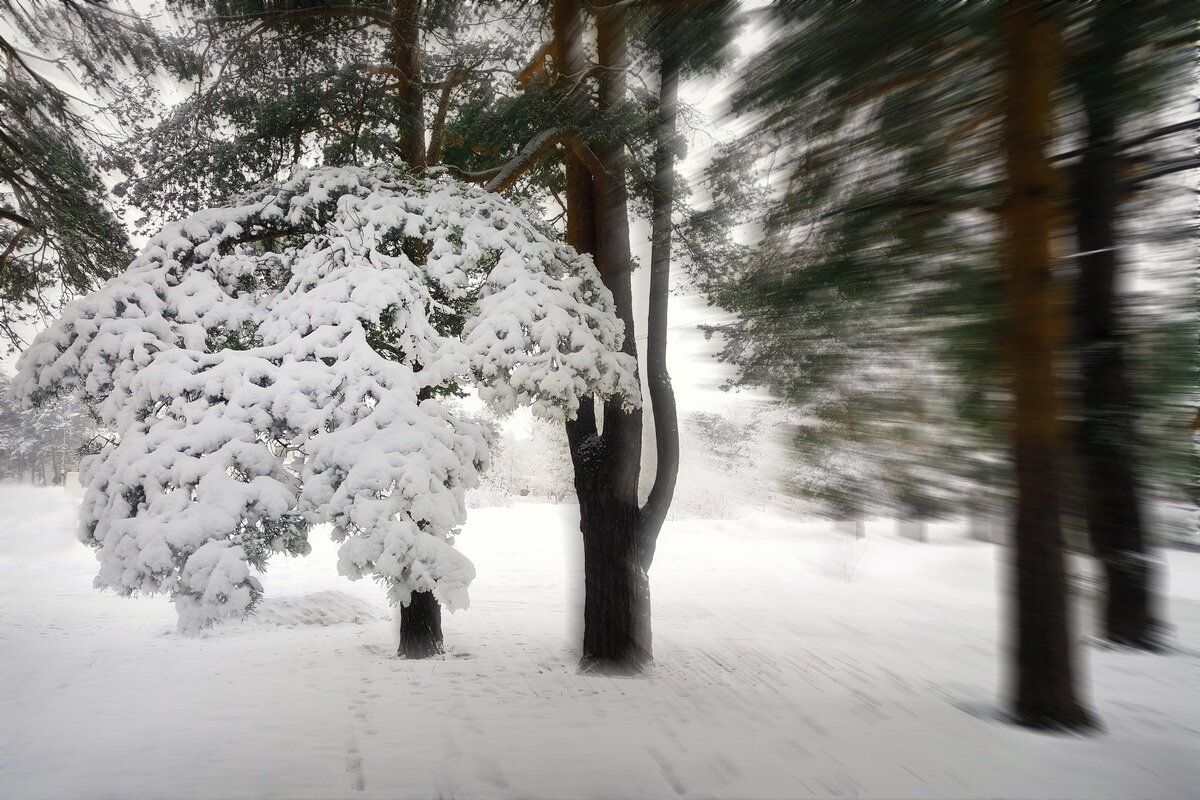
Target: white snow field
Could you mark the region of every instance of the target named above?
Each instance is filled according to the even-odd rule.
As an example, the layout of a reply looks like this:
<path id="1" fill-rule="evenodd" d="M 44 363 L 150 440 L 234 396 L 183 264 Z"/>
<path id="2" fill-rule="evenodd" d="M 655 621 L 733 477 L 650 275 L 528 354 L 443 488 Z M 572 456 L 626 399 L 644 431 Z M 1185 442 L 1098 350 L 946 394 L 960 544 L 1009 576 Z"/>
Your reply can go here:
<path id="1" fill-rule="evenodd" d="M 881 522 L 858 544 L 823 526 L 760 514 L 736 521 L 672 521 L 663 531 L 652 573 L 656 666 L 648 676 L 623 679 L 579 675 L 576 670 L 580 568 L 574 507 L 525 502 L 507 508 L 474 510 L 458 545 L 477 567 L 470 609 L 444 617 L 447 657 L 425 661 L 400 661 L 382 586 L 337 576 L 335 546 L 316 531 L 312 556 L 273 563 L 263 580 L 267 596 L 256 617 L 190 639 L 176 633 L 176 613 L 165 597 L 126 599 L 91 589 L 94 555 L 73 538 L 77 501 L 60 489 L 4 486 L 0 488 L 0 642 L 2 669 L 0 798 L 305 798 L 1044 797 L 1048 798 L 1195 797 L 1200 793 L 1200 553 L 1169 552 L 1170 608 L 1176 651 L 1159 657 L 1085 647 L 1083 673 L 1108 732 L 1088 739 L 1022 731 L 996 720 L 999 681 L 997 580 L 1004 578 L 1003 549 L 962 538 L 954 525 L 935 527 L 928 545 L 899 539 Z"/>

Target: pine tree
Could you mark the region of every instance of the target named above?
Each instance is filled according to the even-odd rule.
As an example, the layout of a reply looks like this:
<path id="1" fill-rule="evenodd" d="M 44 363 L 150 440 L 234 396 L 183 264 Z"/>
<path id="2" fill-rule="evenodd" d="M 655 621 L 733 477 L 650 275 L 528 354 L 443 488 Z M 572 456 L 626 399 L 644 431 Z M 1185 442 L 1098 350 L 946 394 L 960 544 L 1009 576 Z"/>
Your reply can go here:
<path id="1" fill-rule="evenodd" d="M 81 452 L 91 448 L 100 432 L 84 405 L 69 397 L 57 398 L 35 409 L 21 408 L 12 396 L 11 382 L 7 374 L 0 373 L 0 478 L 61 485 L 67 472 L 77 470 Z"/>
<path id="2" fill-rule="evenodd" d="M 469 55 L 477 68 L 507 51 L 482 41 L 439 53 L 435 65 L 441 81 L 425 80 L 430 68 L 421 35 L 422 29 L 453 29 L 457 13 L 474 14 L 470 3 L 403 0 L 349 4 L 319 0 L 248 3 L 237 0 L 196 0 L 188 4 L 209 28 L 204 42 L 208 55 L 195 92 L 159 126 L 139 140 L 135 156 L 126 161 L 131 199 L 143 208 L 156 210 L 146 220 L 152 226 L 163 223 L 163 213 L 178 215 L 227 198 L 260 181 L 276 178 L 292 167 L 314 161 L 334 165 L 387 163 L 397 155 L 414 174 L 441 163 L 450 98 L 470 80 L 488 79 L 489 72 L 469 69 L 461 62 Z M 401 655 L 419 659 L 442 651 L 440 608 L 431 594 L 416 592 L 401 607 Z M 427 92 L 439 95 L 438 109 L 431 119 L 425 112 Z"/>
<path id="3" fill-rule="evenodd" d="M 518 155 L 500 164 L 468 175 L 501 192 L 523 178 L 562 199 L 568 245 L 591 254 L 606 286 L 611 290 L 626 332 L 624 352 L 636 358 L 629 230 L 631 205 L 644 202 L 651 210 L 653 234 L 647 376 L 656 430 L 657 470 L 646 504 L 638 503 L 644 412 L 610 401 L 585 402 L 567 430 L 580 506 L 585 563 L 583 669 L 619 673 L 639 673 L 651 660 L 648 574 L 656 539 L 672 497 L 678 466 L 678 427 L 665 362 L 666 302 L 672 256 L 670 245 L 677 193 L 674 164 L 676 150 L 674 85 L 682 69 L 702 69 L 716 64 L 731 31 L 734 7 L 731 3 L 702 3 L 688 9 L 658 9 L 654 3 L 603 2 L 588 10 L 577 0 L 556 0 L 551 7 L 552 38 L 517 76 L 524 88 L 518 96 L 497 106 L 502 120 L 520 119 L 533 126 Z M 634 67 L 630 35 L 634 29 L 659 74 L 659 93 L 648 100 L 655 116 L 640 115 L 631 97 L 626 74 Z M 686 22 L 697 36 L 683 41 L 667 32 Z M 563 171 L 544 172 L 550 152 L 562 159 Z M 596 63 L 589 63 L 587 36 L 594 31 Z M 644 153 L 653 153 L 652 179 L 642 168 Z"/>
<path id="4" fill-rule="evenodd" d="M 748 271 L 719 276 L 712 290 L 717 301 L 745 315 L 730 330 L 725 356 L 741 365 L 748 380 L 773 386 L 787 396 L 810 404 L 874 359 L 903 360 L 907 352 L 933 352 L 963 378 L 985 379 L 949 412 L 946 422 L 974 421 L 986 440 L 999 441 L 1002 405 L 980 401 L 1003 396 L 1002 377 L 1013 380 L 1014 462 L 1017 494 L 1013 636 L 1014 719 L 1035 726 L 1086 727 L 1092 721 L 1076 694 L 1058 515 L 1057 470 L 1063 447 L 1057 432 L 1055 338 L 1061 330 L 1049 252 L 1049 230 L 1064 221 L 1060 176 L 1049 167 L 1059 109 L 1050 102 L 1062 82 L 1050 63 L 1062 57 L 1061 40 L 1051 30 L 1072 19 L 1070 7 L 1036 3 L 932 3 L 781 3 L 775 8 L 782 32 L 769 52 L 752 66 L 740 107 L 761 113 L 761 126 L 785 172 L 763 255 Z M 901 430 L 921 424 L 923 403 L 895 415 Z"/>
<path id="5" fill-rule="evenodd" d="M 1060 454 L 1055 337 L 1062 328 L 1053 296 L 1051 241 L 1057 211 L 1055 177 L 1045 148 L 1052 135 L 1057 31 L 1055 16 L 1037 0 L 1012 0 L 1003 7 L 1004 69 L 1004 141 L 1006 197 L 1004 205 L 1008 267 L 1009 341 L 1014 401 L 1013 443 L 1016 490 L 1016 515 L 1013 551 L 1015 669 L 1012 676 L 1015 720 L 1028 727 L 1079 729 L 1095 724 L 1078 698 L 1061 529 L 1059 467 Z"/>
<path id="6" fill-rule="evenodd" d="M 1003 390 L 998 356 L 1001 311 L 990 211 L 998 202 L 997 187 L 980 163 L 995 146 L 994 42 L 978 33 L 987 28 L 987 4 L 883 3 L 853 5 L 781 3 L 773 11 L 782 27 L 770 50 L 752 62 L 734 108 L 760 120 L 756 136 L 746 137 L 740 155 L 743 164 L 765 157 L 774 173 L 779 202 L 773 203 L 756 256 L 701 276 L 701 285 L 716 304 L 741 313 L 737 322 L 719 329 L 724 336 L 722 358 L 738 365 L 742 383 L 767 385 L 821 423 L 797 430 L 797 455 L 802 463 L 850 466 L 884 453 L 909 461 L 904 471 L 925 486 L 899 480 L 895 491 L 871 491 L 848 473 L 840 489 L 836 468 L 827 471 L 829 480 L 808 486 L 854 516 L 869 506 L 908 516 L 918 495 L 934 493 L 938 484 L 970 482 L 977 466 L 916 447 L 917 442 L 954 441 L 988 453 L 1001 449 L 995 399 Z M 836 453 L 840 442 L 853 443 L 858 455 Z"/>
<path id="7" fill-rule="evenodd" d="M 6 67 L 0 85 L 0 298 L 0 331 L 12 346 L 22 346 L 34 325 L 51 317 L 71 297 L 89 290 L 124 267 L 132 256 L 127 234 L 100 174 L 119 153 L 119 127 L 136 125 L 148 111 L 147 102 L 154 94 L 147 77 L 165 70 L 185 75 L 191 67 L 185 51 L 154 31 L 146 20 L 105 3 L 64 0 L 1 0 L 5 25 L 0 34 L 0 55 Z"/>
<path id="8" fill-rule="evenodd" d="M 1139 476 L 1143 454 L 1136 399 L 1140 390 L 1130 368 L 1127 339 L 1130 325 L 1117 289 L 1123 261 L 1130 257 L 1119 233 L 1123 197 L 1152 174 L 1161 177 L 1174 170 L 1200 167 L 1200 161 L 1184 158 L 1165 165 L 1145 164 L 1133 176 L 1122 177 L 1123 164 L 1131 161 L 1131 145 L 1121 141 L 1125 131 L 1156 106 L 1187 71 L 1187 60 L 1178 57 L 1189 43 L 1188 26 L 1195 27 L 1195 10 L 1178 3 L 1115 2 L 1088 5 L 1077 12 L 1081 55 L 1071 63 L 1071 78 L 1082 108 L 1084 143 L 1077 162 L 1071 165 L 1074 224 L 1078 252 L 1075 300 L 1075 333 L 1081 379 L 1078 403 L 1081 420 L 1077 438 L 1083 473 L 1083 506 L 1092 547 L 1104 566 L 1102 634 L 1109 643 L 1151 651 L 1162 649 L 1163 627 L 1148 526 L 1141 507 Z M 1134 147 L 1156 143 L 1188 127 L 1200 127 L 1200 120 L 1194 119 L 1130 137 Z"/>
<path id="9" fill-rule="evenodd" d="M 251 570 L 261 570 L 272 553 L 305 554 L 308 526 L 330 522 L 341 545 L 338 570 L 352 579 L 371 575 L 386 584 L 390 600 L 403 606 L 415 592 L 461 609 L 474 568 L 451 544 L 465 517 L 464 496 L 488 461 L 484 430 L 445 402 L 467 383 L 499 414 L 521 406 L 559 420 L 577 413 L 594 393 L 637 401 L 632 360 L 617 352 L 622 336 L 610 295 L 587 259 L 547 239 L 511 202 L 447 177 L 426 178 L 380 167 L 301 170 L 284 183 L 260 189 L 232 207 L 202 211 L 161 231 L 125 273 L 74 305 L 22 355 L 16 391 L 29 404 L 70 391 L 93 406 L 117 438 L 85 463 L 81 537 L 100 552 L 98 584 L 122 593 L 157 592 L 172 596 L 185 632 L 249 612 L 263 591 Z"/>

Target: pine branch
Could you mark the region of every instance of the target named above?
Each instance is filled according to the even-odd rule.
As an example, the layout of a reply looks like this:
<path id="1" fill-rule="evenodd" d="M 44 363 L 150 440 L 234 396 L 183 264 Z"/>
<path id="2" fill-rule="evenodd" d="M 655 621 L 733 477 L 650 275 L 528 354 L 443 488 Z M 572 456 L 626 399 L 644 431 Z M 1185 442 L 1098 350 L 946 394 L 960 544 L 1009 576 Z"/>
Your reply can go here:
<path id="1" fill-rule="evenodd" d="M 535 75 L 544 70 L 545 61 L 550 55 L 555 43 L 553 39 L 542 45 L 540 49 L 536 52 L 529 62 L 516 76 L 517 82 L 522 85 L 528 85 Z"/>
<path id="2" fill-rule="evenodd" d="M 386 75 L 399 78 L 404 78 L 406 77 L 402 71 L 396 67 L 384 64 L 369 64 L 362 63 L 351 65 L 350 69 L 357 71 L 375 75 Z"/>
<path id="3" fill-rule="evenodd" d="M 466 82 L 471 73 L 462 65 L 455 65 L 442 83 L 438 107 L 431 126 L 430 139 L 427 157 L 427 165 L 432 166 L 440 164 L 442 155 L 446 120 L 451 98 L 454 88 Z"/>
<path id="4" fill-rule="evenodd" d="M 31 222 L 22 226 L 13 237 L 3 253 L 0 253 L 0 276 L 4 273 L 10 256 L 17 248 L 30 230 Z M 0 212 L 6 218 L 13 218 L 6 214 Z"/>
<path id="5" fill-rule="evenodd" d="M 529 141 L 514 158 L 507 163 L 485 186 L 486 191 L 501 192 L 508 188 L 522 175 L 529 170 L 542 155 L 560 143 L 564 142 L 570 134 L 561 128 L 553 128 L 542 132 Z"/>
<path id="6" fill-rule="evenodd" d="M 1190 157 L 1162 163 L 1158 166 L 1124 183 L 1123 188 L 1132 189 L 1139 187 L 1153 180 L 1173 174 L 1200 168 L 1200 157 Z"/>
<path id="7" fill-rule="evenodd" d="M 0 218 L 11 221 L 23 227 L 32 227 L 33 221 L 29 218 L 8 209 L 0 208 Z"/>
<path id="8" fill-rule="evenodd" d="M 1196 117 L 1157 129 L 1122 142 L 1120 146 L 1123 149 L 1139 145 L 1155 139 L 1175 133 L 1193 130 L 1200 130 L 1200 117 Z"/>
<path id="9" fill-rule="evenodd" d="M 393 23 L 393 16 L 377 8 L 366 6 L 328 6 L 288 11 L 268 11 L 241 15 L 217 16 L 204 19 L 205 23 L 229 23 L 260 22 L 265 27 L 273 27 L 288 23 L 323 17 L 359 17 L 384 27 L 391 27 Z"/>
<path id="10" fill-rule="evenodd" d="M 454 165 L 447 165 L 446 169 L 456 179 L 472 183 L 486 183 L 496 176 L 505 168 L 501 166 L 474 172 L 467 172 Z"/>
<path id="11" fill-rule="evenodd" d="M 1192 130 L 1200 130 L 1200 117 L 1196 117 L 1156 129 L 1116 144 L 1116 150 L 1121 151 L 1176 133 Z M 1082 156 L 1087 148 L 1077 148 L 1050 157 L 1050 161 L 1059 161 Z"/>

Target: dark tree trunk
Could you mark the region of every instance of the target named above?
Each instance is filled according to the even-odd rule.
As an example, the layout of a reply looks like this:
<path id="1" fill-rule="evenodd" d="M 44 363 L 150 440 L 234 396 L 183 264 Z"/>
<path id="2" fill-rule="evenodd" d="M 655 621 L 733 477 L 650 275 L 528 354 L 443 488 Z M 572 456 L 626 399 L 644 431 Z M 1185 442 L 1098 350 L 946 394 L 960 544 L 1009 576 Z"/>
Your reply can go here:
<path id="1" fill-rule="evenodd" d="M 393 0 L 390 52 L 392 66 L 397 70 L 396 91 L 400 133 L 398 145 L 399 153 L 411 170 L 421 172 L 426 165 L 423 95 L 421 87 L 421 55 L 419 15 L 422 0 Z M 432 594 L 427 592 L 411 592 L 408 604 L 400 608 L 400 638 L 399 655 L 413 660 L 444 653 L 440 606 Z M 422 258 L 424 254 L 414 253 L 409 257 Z"/>
<path id="2" fill-rule="evenodd" d="M 1071 631 L 1060 520 L 1056 462 L 1059 455 L 1054 357 L 1056 324 L 1052 282 L 1050 242 L 1056 207 L 1052 172 L 1043 148 L 1049 137 L 1055 79 L 1056 31 L 1050 10 L 1038 0 L 1009 0 L 1001 10 L 1006 49 L 1003 132 L 1007 190 L 1005 216 L 1008 228 L 1010 352 L 1014 392 L 1014 452 L 1017 505 L 1014 542 L 1015 613 L 1012 626 L 1014 637 L 1013 713 L 1016 723 L 1033 728 L 1082 729 L 1094 724 L 1091 715 L 1078 700 L 1076 687 L 1075 642 Z"/>
<path id="3" fill-rule="evenodd" d="M 651 661 L 648 603 L 649 583 L 640 560 L 641 526 L 637 495 L 642 441 L 641 409 L 626 410 L 620 401 L 607 401 L 597 421 L 594 404 L 588 404 L 567 430 L 580 505 L 585 564 L 585 612 L 582 669 L 623 675 L 638 672 Z M 616 177 L 624 169 L 619 147 L 596 147 L 597 155 L 611 178 L 597 188 L 594 206 L 597 243 L 593 254 L 606 286 L 613 292 L 617 313 L 625 324 L 624 352 L 636 358 L 624 180 Z"/>
<path id="4" fill-rule="evenodd" d="M 412 592 L 408 605 L 400 607 L 400 640 L 398 656 L 417 660 L 444 653 L 440 606 L 432 594 L 428 592 Z"/>
<path id="5" fill-rule="evenodd" d="M 581 670 L 630 675 L 642 671 L 652 660 L 647 568 L 654 549 L 648 545 L 662 520 L 652 524 L 637 503 L 642 435 L 641 410 L 625 411 L 619 402 L 608 402 L 599 410 L 593 401 L 586 401 L 567 429 L 580 507 L 585 579 L 584 635 Z M 573 154 L 566 155 L 568 243 L 581 252 L 591 253 L 605 284 L 613 294 L 617 313 L 625 325 L 624 351 L 636 358 L 624 152 L 624 145 L 616 140 L 590 143 L 602 170 L 594 174 Z M 601 114 L 626 100 L 625 72 L 628 66 L 625 11 L 603 2 L 596 7 L 597 53 L 601 68 L 597 104 Z M 556 0 L 553 10 L 555 69 L 560 79 L 577 80 L 587 69 L 582 42 L 583 12 L 580 0 Z"/>
<path id="6" fill-rule="evenodd" d="M 642 515 L 642 535 L 640 558 L 644 569 L 648 570 L 652 562 L 658 535 L 673 497 L 679 467 L 679 435 L 677 407 L 666 359 L 675 179 L 677 96 L 681 60 L 679 48 L 665 48 L 660 55 L 659 84 L 659 104 L 656 133 L 648 321 L 647 352 L 647 384 L 653 410 L 656 454 L 655 478 Z M 670 21 L 665 10 L 661 21 Z"/>
<path id="7" fill-rule="evenodd" d="M 412 170 L 422 170 L 426 163 L 423 94 L 421 86 L 421 57 L 419 16 L 421 0 L 393 0 L 390 53 L 391 64 L 397 72 L 395 88 L 399 115 L 400 139 L 398 148 L 401 156 Z"/>
<path id="8" fill-rule="evenodd" d="M 908 518 L 899 521 L 898 526 L 900 535 L 906 538 L 914 541 L 923 543 L 928 541 L 928 524 L 924 519 Z"/>
<path id="9" fill-rule="evenodd" d="M 1120 3 L 1098 4 L 1081 70 L 1087 137 L 1082 158 L 1076 168 L 1074 190 L 1075 224 L 1079 254 L 1075 312 L 1081 375 L 1079 450 L 1082 462 L 1085 517 L 1093 550 L 1104 566 L 1103 637 L 1113 643 L 1142 650 L 1159 650 L 1162 646 L 1162 627 L 1155 613 L 1154 572 L 1137 491 L 1135 406 L 1118 312 L 1117 283 L 1119 268 L 1117 232 L 1119 202 L 1117 136 L 1118 109 L 1112 98 L 1127 41 L 1128 10 Z"/>
<path id="10" fill-rule="evenodd" d="M 636 497 L 637 460 L 630 462 L 614 449 L 630 431 L 628 423 L 606 417 L 611 408 L 605 410 L 604 435 L 596 433 L 589 419 L 583 416 L 567 426 L 576 474 L 575 484 L 580 503 L 581 531 L 583 540 L 585 589 L 583 646 L 580 669 L 611 674 L 637 674 L 652 661 L 648 577 L 639 560 L 639 530 Z M 608 432 L 617 425 L 627 429 L 615 435 Z"/>

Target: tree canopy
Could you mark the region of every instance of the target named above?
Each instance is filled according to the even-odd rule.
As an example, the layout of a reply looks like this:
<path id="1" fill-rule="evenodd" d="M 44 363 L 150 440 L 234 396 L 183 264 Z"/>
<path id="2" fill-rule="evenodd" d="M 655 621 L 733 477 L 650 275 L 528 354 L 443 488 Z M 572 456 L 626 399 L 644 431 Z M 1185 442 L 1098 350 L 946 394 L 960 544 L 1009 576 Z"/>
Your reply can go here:
<path id="1" fill-rule="evenodd" d="M 388 584 L 392 600 L 404 601 L 411 591 L 428 591 L 451 608 L 465 607 L 473 568 L 450 544 L 465 517 L 464 496 L 489 460 L 483 429 L 454 410 L 445 398 L 464 382 L 478 386 L 480 397 L 501 413 L 525 404 L 541 417 L 569 418 L 592 393 L 638 402 L 630 359 L 619 352 L 623 329 L 589 259 L 549 240 L 516 207 L 499 197 L 440 174 L 421 179 L 393 169 L 326 168 L 296 173 L 289 181 L 254 192 L 232 207 L 202 211 L 161 231 L 124 274 L 74 304 L 22 356 L 16 389 L 26 400 L 72 391 L 93 405 L 119 438 L 84 464 L 83 538 L 101 555 L 98 584 L 122 593 L 163 592 L 172 596 L 185 631 L 249 611 L 262 592 L 250 569 L 262 569 L 271 553 L 304 554 L 308 526 L 329 522 L 342 545 L 338 569 L 352 579 L 371 574 Z"/>

